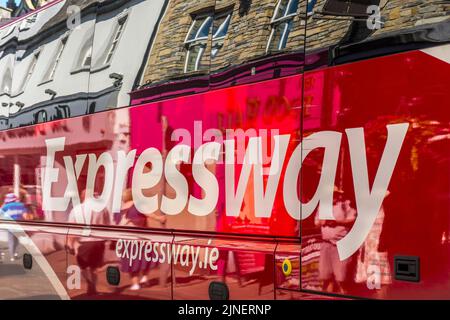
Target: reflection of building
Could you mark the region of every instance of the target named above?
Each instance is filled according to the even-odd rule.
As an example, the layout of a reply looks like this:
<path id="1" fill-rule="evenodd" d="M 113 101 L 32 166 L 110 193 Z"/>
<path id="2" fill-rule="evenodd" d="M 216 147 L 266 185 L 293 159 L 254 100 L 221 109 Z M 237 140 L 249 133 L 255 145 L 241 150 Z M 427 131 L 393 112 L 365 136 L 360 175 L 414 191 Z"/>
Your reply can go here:
<path id="1" fill-rule="evenodd" d="M 89 88 L 90 99 L 88 113 L 130 105 L 129 93 L 135 85 L 154 31 L 158 23 L 167 0 L 109 0 L 102 3 L 97 10 L 97 18 L 93 40 L 92 58 L 90 71 Z"/>
<path id="2" fill-rule="evenodd" d="M 307 52 L 339 43 L 352 43 L 360 41 L 379 38 L 397 32 L 406 33 L 407 30 L 421 29 L 428 24 L 435 24 L 449 19 L 449 5 L 442 1 L 434 0 L 419 1 L 413 0 L 378 0 L 364 1 L 365 4 L 355 10 L 355 18 L 353 18 L 346 13 L 347 7 L 339 5 L 343 1 L 331 0 L 317 0 L 307 21 L 308 27 L 306 35 L 307 48 Z M 367 19 L 375 11 L 369 11 L 372 13 L 367 15 L 367 6 L 371 4 L 379 6 L 380 10 L 382 24 L 378 28 L 371 30 L 367 28 Z M 418 4 L 423 1 L 423 5 Z M 376 22 L 375 17 L 373 22 Z"/>
<path id="3" fill-rule="evenodd" d="M 19 4 L 20 5 L 16 5 L 14 1 L 9 1 L 7 6 L 13 9 L 14 9 L 13 14 L 14 17 L 18 17 L 26 14 L 32 11 L 45 5 L 52 1 L 46 0 L 21 0 Z"/>
<path id="4" fill-rule="evenodd" d="M 142 87 L 131 95 L 137 103 L 148 99 L 164 97 L 165 92 L 180 90 L 187 92 L 199 91 L 203 87 L 219 87 L 256 81 L 299 72 L 302 58 L 303 48 L 304 22 L 301 18 L 305 2 L 297 0 L 283 0 L 279 1 L 267 0 L 246 1 L 240 0 L 221 0 L 217 1 L 204 0 L 200 1 L 174 1 L 170 2 L 152 46 L 146 68 L 141 80 Z"/>
<path id="5" fill-rule="evenodd" d="M 0 29 L 0 71 L 2 75 L 0 93 L 0 128 L 9 128 L 91 113 L 129 104 L 128 92 L 131 91 L 144 59 L 150 39 L 164 4 L 164 0 L 151 1 L 141 0 L 107 0 L 103 1 L 87 0 L 65 0 L 57 3 Z M 76 11 L 71 11 L 72 6 L 77 6 L 81 9 L 78 25 Z"/>
<path id="6" fill-rule="evenodd" d="M 66 9 L 66 2 L 62 1 L 45 10 L 34 13 L 8 26 L 0 44 L 1 48 L 8 48 L 8 59 L 5 67 L 8 72 L 5 76 L 7 80 L 3 81 L 3 90 L 2 103 L 8 102 L 9 108 L 3 112 L 8 114 L 8 127 L 12 127 L 58 119 L 81 114 L 81 110 L 86 109 L 87 87 L 88 74 L 82 72 L 71 73 L 78 67 L 71 62 L 80 45 L 88 38 L 95 21 L 95 8 L 82 16 L 79 28 L 69 32 L 65 22 L 66 15 L 61 13 Z"/>

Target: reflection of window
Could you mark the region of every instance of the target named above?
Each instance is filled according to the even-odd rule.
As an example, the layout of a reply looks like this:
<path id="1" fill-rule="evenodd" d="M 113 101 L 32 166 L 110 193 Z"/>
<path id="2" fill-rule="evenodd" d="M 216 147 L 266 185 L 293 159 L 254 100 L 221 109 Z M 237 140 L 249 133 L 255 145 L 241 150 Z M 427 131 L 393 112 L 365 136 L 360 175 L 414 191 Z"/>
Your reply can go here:
<path id="1" fill-rule="evenodd" d="M 20 92 L 21 91 L 23 91 L 31 78 L 37 64 L 40 53 L 40 50 L 32 55 L 32 61 L 31 61 L 25 78 L 22 84 Z"/>
<path id="2" fill-rule="evenodd" d="M 10 70 L 9 69 L 4 73 L 1 85 L 1 90 L 0 94 L 9 94 L 11 93 L 12 79 L 12 75 Z"/>
<path id="3" fill-rule="evenodd" d="M 90 71 L 91 62 L 92 58 L 92 50 L 93 42 L 94 28 L 91 28 L 87 34 L 85 39 L 84 39 L 74 62 L 74 65 L 71 72 L 72 73 L 80 72 L 85 71 Z"/>
<path id="4" fill-rule="evenodd" d="M 38 13 L 37 13 L 28 17 L 23 20 L 19 27 L 19 31 L 24 31 L 30 29 L 32 25 L 36 22 L 38 15 Z"/>
<path id="5" fill-rule="evenodd" d="M 308 0 L 307 5 L 307 15 L 309 16 L 313 14 L 314 12 L 314 8 L 316 4 L 317 0 Z"/>
<path id="6" fill-rule="evenodd" d="M 34 118 L 36 124 L 37 123 L 47 122 L 47 112 L 45 110 L 41 110 L 34 114 Z"/>
<path id="7" fill-rule="evenodd" d="M 185 67 L 185 72 L 198 71 L 201 67 L 201 60 L 207 46 L 208 38 L 211 29 L 213 18 L 211 15 L 205 15 L 200 17 L 196 17 L 193 22 L 186 37 L 185 42 L 188 51 L 187 52 Z"/>
<path id="8" fill-rule="evenodd" d="M 231 13 L 227 12 L 228 13 L 222 13 L 215 16 L 211 14 L 206 14 L 196 17 L 192 23 L 185 40 L 185 44 L 187 49 L 187 53 L 185 67 L 185 72 L 197 71 L 201 69 L 201 61 L 208 44 L 209 35 L 212 29 L 212 39 L 211 58 L 215 58 L 220 50 L 223 46 L 223 41 L 227 34 L 231 19 Z"/>
<path id="9" fill-rule="evenodd" d="M 88 114 L 92 114 L 95 113 L 96 106 L 96 102 L 92 102 L 89 106 L 88 110 Z"/>
<path id="10" fill-rule="evenodd" d="M 67 36 L 60 41 L 60 42 L 57 49 L 56 54 L 51 62 L 50 66 L 44 80 L 45 81 L 53 80 L 54 77 L 57 69 L 57 67 L 61 59 L 62 54 L 65 48 L 67 41 Z"/>
<path id="11" fill-rule="evenodd" d="M 293 24 L 293 19 L 297 12 L 299 0 L 280 0 L 277 5 L 272 21 L 272 28 L 267 47 L 266 52 L 283 50 L 286 46 L 289 34 L 292 28 Z"/>
<path id="12" fill-rule="evenodd" d="M 83 56 L 82 63 L 81 62 L 81 67 L 90 67 L 92 59 L 92 45 L 88 47 Z"/>
<path id="13" fill-rule="evenodd" d="M 223 46 L 223 40 L 225 37 L 228 31 L 229 26 L 231 19 L 231 13 L 230 13 L 215 17 L 214 21 L 213 32 L 211 55 L 212 58 L 215 58 L 220 50 Z"/>
<path id="14" fill-rule="evenodd" d="M 56 114 L 55 119 L 62 119 L 69 118 L 70 116 L 70 110 L 68 105 L 59 105 L 55 107 L 56 111 Z"/>
<path id="15" fill-rule="evenodd" d="M 125 16 L 125 17 L 119 20 L 112 38 L 110 39 L 110 43 L 108 47 L 108 52 L 105 59 L 104 64 L 109 64 L 111 61 L 115 51 L 116 51 L 119 42 L 124 29 L 125 21 L 126 23 L 127 16 Z"/>

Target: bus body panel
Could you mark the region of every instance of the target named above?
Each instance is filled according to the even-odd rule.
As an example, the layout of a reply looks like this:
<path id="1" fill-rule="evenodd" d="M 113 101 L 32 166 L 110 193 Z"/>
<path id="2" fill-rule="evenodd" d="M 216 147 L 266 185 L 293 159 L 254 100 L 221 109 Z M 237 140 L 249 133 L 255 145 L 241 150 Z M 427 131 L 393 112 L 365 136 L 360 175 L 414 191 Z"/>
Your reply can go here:
<path id="1" fill-rule="evenodd" d="M 449 5 L 437 0 L 368 1 L 363 4 L 330 0 L 264 0 L 244 1 L 222 0 L 181 1 L 157 0 L 67 0 L 54 2 L 0 27 L 0 157 L 1 249 L 5 263 L 0 265 L 0 276 L 6 285 L 0 298 L 110 299 L 336 299 L 359 298 L 402 299 L 431 298 L 448 299 L 449 239 L 449 119 Z M 4 207 L 13 195 L 26 206 L 27 215 L 18 215 Z M 21 264 L 32 256 L 31 271 Z"/>

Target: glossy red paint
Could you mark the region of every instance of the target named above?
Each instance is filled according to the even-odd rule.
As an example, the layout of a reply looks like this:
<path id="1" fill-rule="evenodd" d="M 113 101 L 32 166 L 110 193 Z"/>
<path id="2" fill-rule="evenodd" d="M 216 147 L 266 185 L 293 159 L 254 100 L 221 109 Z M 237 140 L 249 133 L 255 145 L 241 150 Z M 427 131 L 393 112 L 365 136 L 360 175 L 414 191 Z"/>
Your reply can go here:
<path id="1" fill-rule="evenodd" d="M 350 274 L 345 279 L 342 292 L 337 286 L 326 288 L 319 280 L 319 264 L 327 258 L 324 250 L 319 257 L 311 260 L 310 247 L 322 241 L 319 228 L 315 227 L 313 215 L 302 222 L 303 266 L 303 288 L 361 297 L 414 299 L 419 298 L 448 298 L 450 253 L 448 240 L 449 228 L 450 163 L 449 134 L 450 113 L 448 107 L 450 96 L 447 84 L 450 80 L 450 65 L 421 51 L 414 51 L 305 73 L 304 139 L 314 132 L 325 130 L 341 131 L 347 128 L 363 127 L 365 132 L 369 179 L 372 185 L 386 142 L 386 125 L 391 123 L 408 122 L 410 126 L 399 157 L 381 210 L 365 242 L 357 252 L 346 261 L 350 264 Z M 420 257 L 420 282 L 416 283 L 394 280 L 393 258 L 402 255 Z M 350 159 L 347 142 L 343 141 L 336 184 L 343 191 L 344 197 L 354 205 L 355 201 Z M 302 195 L 307 199 L 314 192 L 322 159 L 322 151 L 308 155 L 308 167 L 303 173 Z M 311 273 L 307 265 L 317 265 L 314 284 L 310 287 Z M 309 122 L 309 114 L 321 114 L 319 119 L 312 117 Z"/>

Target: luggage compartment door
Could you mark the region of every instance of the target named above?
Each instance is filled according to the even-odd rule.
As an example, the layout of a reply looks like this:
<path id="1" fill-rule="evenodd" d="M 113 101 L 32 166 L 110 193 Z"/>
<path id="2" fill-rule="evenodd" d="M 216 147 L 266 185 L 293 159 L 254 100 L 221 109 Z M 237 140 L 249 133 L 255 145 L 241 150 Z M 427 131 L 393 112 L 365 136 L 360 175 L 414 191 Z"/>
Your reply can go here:
<path id="1" fill-rule="evenodd" d="M 40 299 L 51 300 L 68 299 L 68 295 L 65 288 L 66 276 L 66 259 L 65 242 L 68 229 L 63 227 L 54 226 L 54 227 L 36 224 L 19 224 L 13 221 L 1 221 L 0 226 L 0 253 L 1 257 L 0 266 L 0 277 L 2 285 L 0 289 L 0 299 L 17 299 L 21 300 L 28 299 L 38 300 Z"/>
<path id="2" fill-rule="evenodd" d="M 180 235 L 175 237 L 172 248 L 172 258 L 174 281 L 174 299 L 179 300 L 185 299 L 218 300 L 254 299 L 259 300 L 274 299 L 274 259 L 276 243 L 262 239 L 242 239 L 222 237 L 193 237 Z"/>
<path id="3" fill-rule="evenodd" d="M 170 233 L 153 233 L 131 230 L 93 229 L 71 228 L 68 235 L 68 267 L 72 272 L 70 276 L 74 278 L 67 283 L 72 287 L 68 290 L 71 299 L 161 299 L 168 300 L 172 299 L 171 278 L 171 264 L 162 254 L 165 247 L 170 247 L 173 238 Z"/>

